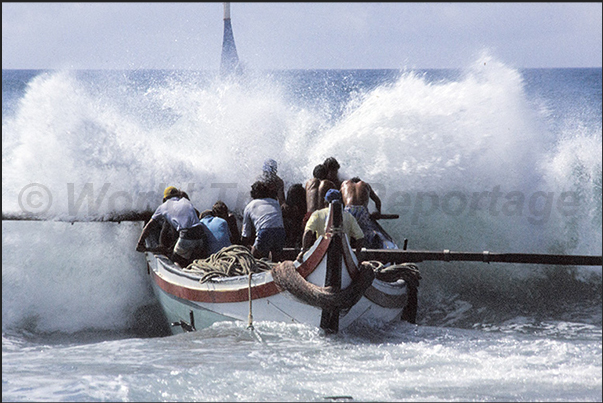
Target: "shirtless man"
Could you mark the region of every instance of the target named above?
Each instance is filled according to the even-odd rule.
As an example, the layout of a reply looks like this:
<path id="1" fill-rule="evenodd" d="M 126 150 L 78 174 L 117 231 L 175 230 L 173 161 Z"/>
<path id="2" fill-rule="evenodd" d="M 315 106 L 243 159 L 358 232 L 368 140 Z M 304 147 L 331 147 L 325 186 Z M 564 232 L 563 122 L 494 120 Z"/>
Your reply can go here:
<path id="1" fill-rule="evenodd" d="M 332 182 L 336 185 L 337 189 L 339 189 L 342 183 L 339 177 L 339 173 L 340 165 L 337 160 L 333 157 L 328 157 L 330 158 L 326 158 L 323 164 L 326 169 L 326 178 Z"/>
<path id="2" fill-rule="evenodd" d="M 318 164 L 313 171 L 313 178 L 307 181 L 305 186 L 306 196 L 306 202 L 307 210 L 302 222 L 302 227 L 304 228 L 309 218 L 314 211 L 322 209 L 326 206 L 325 197 L 328 190 L 337 188 L 336 184 L 327 179 L 327 170 L 323 164 Z"/>
<path id="3" fill-rule="evenodd" d="M 378 219 L 381 214 L 381 200 L 369 184 L 357 177 L 344 181 L 341 186 L 341 192 L 345 206 L 345 210 L 350 212 L 357 220 L 364 233 L 367 247 L 380 248 L 380 241 L 379 232 L 371 219 Z M 368 206 L 369 200 L 373 200 L 377 211 L 373 213 L 369 214 Z"/>

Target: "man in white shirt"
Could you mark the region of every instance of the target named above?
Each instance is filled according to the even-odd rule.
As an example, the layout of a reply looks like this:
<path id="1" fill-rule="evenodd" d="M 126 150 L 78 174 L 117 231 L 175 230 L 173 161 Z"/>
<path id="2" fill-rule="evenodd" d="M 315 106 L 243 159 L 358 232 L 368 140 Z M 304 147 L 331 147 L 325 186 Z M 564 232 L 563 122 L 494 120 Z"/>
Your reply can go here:
<path id="1" fill-rule="evenodd" d="M 146 251 L 145 242 L 146 237 L 155 229 L 160 229 L 164 222 L 168 222 L 179 234 L 171 259 L 176 263 L 182 267 L 187 267 L 194 259 L 204 258 L 207 253 L 207 241 L 204 224 L 200 222 L 197 212 L 192 204 L 177 188 L 170 186 L 165 189 L 163 202 L 156 210 L 149 221 L 142 230 L 136 249 L 137 251 L 142 252 Z"/>
<path id="2" fill-rule="evenodd" d="M 272 261 L 275 262 L 280 260 L 286 237 L 282 215 L 281 207 L 277 199 L 276 190 L 262 181 L 257 181 L 252 185 L 250 194 L 253 199 L 245 208 L 243 213 L 242 234 L 242 244 L 248 246 L 252 244 L 251 249 L 252 255 L 257 258 L 267 257 L 270 255 Z"/>

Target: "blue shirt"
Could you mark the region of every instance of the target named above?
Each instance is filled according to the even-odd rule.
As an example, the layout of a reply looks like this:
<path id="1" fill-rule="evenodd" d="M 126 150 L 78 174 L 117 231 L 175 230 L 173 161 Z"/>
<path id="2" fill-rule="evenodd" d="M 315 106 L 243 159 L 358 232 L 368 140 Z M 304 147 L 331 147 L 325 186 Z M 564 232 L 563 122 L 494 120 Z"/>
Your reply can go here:
<path id="1" fill-rule="evenodd" d="M 204 224 L 207 229 L 206 233 L 208 241 L 208 252 L 212 254 L 217 252 L 223 248 L 231 245 L 230 237 L 230 233 L 227 221 L 219 217 L 216 217 L 209 215 L 199 221 Z"/>

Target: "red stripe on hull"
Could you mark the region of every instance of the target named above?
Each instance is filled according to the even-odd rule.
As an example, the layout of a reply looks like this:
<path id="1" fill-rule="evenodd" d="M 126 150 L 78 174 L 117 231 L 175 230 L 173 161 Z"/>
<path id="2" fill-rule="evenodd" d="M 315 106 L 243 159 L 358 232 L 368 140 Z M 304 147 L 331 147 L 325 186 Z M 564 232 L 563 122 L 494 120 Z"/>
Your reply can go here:
<path id="1" fill-rule="evenodd" d="M 168 281 L 157 275 L 153 269 L 149 270 L 153 280 L 163 291 L 179 298 L 191 301 L 210 303 L 227 303 L 249 301 L 249 288 L 246 287 L 235 290 L 203 290 L 193 289 L 175 284 Z M 330 237 L 324 237 L 321 241 L 312 255 L 298 267 L 299 273 L 305 278 L 315 270 L 323 259 L 328 249 L 330 242 Z M 271 281 L 260 285 L 252 285 L 251 290 L 252 300 L 263 298 L 278 294 L 280 291 L 274 283 L 275 282 Z"/>
<path id="2" fill-rule="evenodd" d="M 221 291 L 197 290 L 171 283 L 158 276 L 154 271 L 151 271 L 153 279 L 160 288 L 167 293 L 185 300 L 210 303 L 223 303 L 248 301 L 249 297 L 249 292 L 248 288 L 243 288 L 236 290 Z M 263 298 L 280 293 L 273 281 L 259 286 L 252 286 L 252 299 Z"/>

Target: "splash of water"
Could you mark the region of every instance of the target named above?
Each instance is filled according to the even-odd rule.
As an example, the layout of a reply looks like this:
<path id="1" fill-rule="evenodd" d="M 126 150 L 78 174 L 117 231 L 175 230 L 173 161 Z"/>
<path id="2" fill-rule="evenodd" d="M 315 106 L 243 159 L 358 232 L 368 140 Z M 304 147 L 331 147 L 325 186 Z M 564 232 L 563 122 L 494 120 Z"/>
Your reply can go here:
<path id="1" fill-rule="evenodd" d="M 73 332 L 88 329 L 92 330 L 125 329 L 134 326 L 132 321 L 138 308 L 153 302 L 152 295 L 144 277 L 144 257 L 131 248 L 141 228 L 140 223 L 76 223 L 72 224 L 59 222 L 3 222 L 2 304 L 3 328 L 21 328 L 31 332 Z"/>
<path id="2" fill-rule="evenodd" d="M 199 210 L 207 209 L 220 198 L 233 210 L 241 212 L 247 201 L 250 187 L 267 157 L 276 159 L 286 186 L 307 181 L 315 165 L 334 155 L 342 164 L 342 177 L 359 176 L 373 185 L 383 202 L 383 212 L 401 214 L 399 221 L 382 223 L 400 244 L 407 237 L 412 249 L 553 253 L 601 254 L 601 127 L 567 127 L 562 137 L 553 140 L 541 115 L 529 102 L 521 73 L 495 60 L 480 61 L 457 76 L 434 81 L 416 72 L 401 72 L 395 80 L 373 87 L 361 87 L 336 100 L 297 98 L 288 81 L 257 75 L 238 81 L 223 81 L 209 74 L 179 72 L 150 75 L 121 72 L 57 72 L 40 74 L 29 82 L 13 113 L 3 118 L 3 213 L 29 211 L 56 218 L 85 220 L 128 210 L 152 210 L 159 204 L 164 186 L 175 185 L 185 189 Z M 451 310 L 463 317 L 464 302 L 450 295 L 474 281 L 496 287 L 512 270 L 484 273 L 482 268 L 471 269 L 458 265 L 451 270 L 464 269 L 454 282 L 442 279 L 438 284 L 454 284 L 435 301 L 451 300 Z M 425 277 L 440 279 L 440 267 L 424 265 Z M 70 250 L 72 239 L 66 233 L 61 250 Z M 43 185 L 28 197 L 25 192 L 31 184 Z M 441 292 L 428 285 L 423 290 L 433 296 Z M 117 265 L 132 266 L 135 258 L 131 256 Z M 509 293 L 510 283 L 504 281 L 499 294 Z M 550 280 L 543 271 L 529 276 Z M 43 198 L 45 190 L 53 197 L 51 205 Z M 576 275 L 587 278 L 591 273 L 585 268 Z M 38 265 L 48 260 L 47 253 L 40 255 Z M 147 297 L 143 293 L 136 298 L 139 306 Z M 99 238 L 105 248 L 115 243 Z"/>
<path id="3" fill-rule="evenodd" d="M 90 75 L 68 72 L 41 74 L 30 82 L 14 116 L 3 121 L 3 185 L 3 212 L 29 211 L 53 217 L 85 219 L 121 211 L 155 209 L 163 189 L 168 183 L 182 187 L 202 210 L 221 198 L 234 210 L 241 211 L 249 198 L 248 192 L 266 158 L 276 158 L 285 184 L 304 183 L 315 165 L 331 155 L 340 160 L 344 177 L 358 176 L 374 184 L 388 212 L 403 214 L 401 220 L 387 228 L 413 240 L 422 247 L 533 250 L 552 248 L 600 253 L 601 197 L 601 128 L 576 128 L 557 143 L 552 143 L 543 120 L 528 102 L 521 73 L 487 57 L 487 63 L 476 63 L 456 78 L 433 82 L 415 72 L 402 73 L 395 82 L 353 92 L 349 99 L 341 99 L 343 114 L 335 117 L 325 102 L 310 103 L 291 97 L 286 84 L 269 77 L 257 76 L 238 81 L 223 81 L 209 75 L 174 73 L 159 77 L 118 73 Z M 42 185 L 53 201 L 24 198 L 30 184 Z M 542 235 L 562 229 L 575 233 L 558 242 Z"/>

